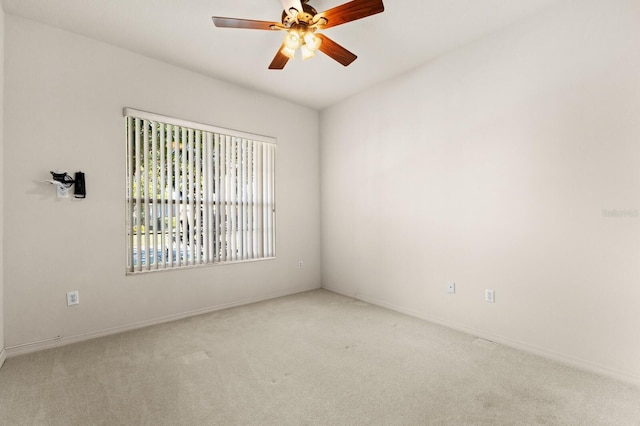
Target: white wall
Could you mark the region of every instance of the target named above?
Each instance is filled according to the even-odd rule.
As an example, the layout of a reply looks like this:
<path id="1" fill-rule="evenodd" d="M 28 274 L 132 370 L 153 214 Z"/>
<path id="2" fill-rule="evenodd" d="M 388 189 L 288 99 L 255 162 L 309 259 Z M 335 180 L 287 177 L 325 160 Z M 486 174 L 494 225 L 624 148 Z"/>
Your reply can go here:
<path id="1" fill-rule="evenodd" d="M 5 165 L 5 186 L 5 342 L 7 347 L 63 336 L 59 344 L 214 308 L 320 287 L 319 210 L 319 112 L 190 72 L 80 36 L 12 16 L 6 16 Z M 129 276 L 125 276 L 125 146 L 122 110 L 124 106 L 278 138 L 277 165 L 277 260 Z M 86 172 L 87 199 L 58 201 L 52 186 L 42 183 L 53 169 Z M 79 289 L 80 306 L 66 307 L 65 292 Z M 43 344 L 8 351 L 10 355 L 47 346 Z M 298 259 L 304 260 L 304 270 L 297 270 Z"/>
<path id="2" fill-rule="evenodd" d="M 3 189 L 4 175 L 4 171 L 0 171 L 0 368 L 5 361 L 4 340 L 4 299 L 3 295 L 4 281 L 4 265 L 3 261 L 4 257 L 4 246 L 3 242 L 4 222 L 3 218 L 4 206 L 4 193 Z M 5 16 L 1 3 L 0 5 L 0 164 L 3 164 L 4 142 L 4 108 L 4 45 L 5 33 L 4 22 Z"/>
<path id="3" fill-rule="evenodd" d="M 596 371 L 640 383 L 640 218 L 637 210 L 628 211 L 631 217 L 604 217 L 604 209 L 640 209 L 640 4 L 637 0 L 567 1 L 525 23 L 506 29 L 324 111 L 321 116 L 322 286 Z M 484 289 L 495 289 L 496 304 L 484 303 Z M 456 281 L 457 295 L 446 295 L 446 282 Z"/>

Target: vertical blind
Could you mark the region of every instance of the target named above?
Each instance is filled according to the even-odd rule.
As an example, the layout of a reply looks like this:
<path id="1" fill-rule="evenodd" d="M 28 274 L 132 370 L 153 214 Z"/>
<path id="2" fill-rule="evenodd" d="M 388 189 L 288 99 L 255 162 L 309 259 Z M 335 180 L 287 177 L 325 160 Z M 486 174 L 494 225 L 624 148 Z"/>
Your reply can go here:
<path id="1" fill-rule="evenodd" d="M 129 273 L 275 257 L 275 139 L 171 118 L 129 108 L 124 108 L 126 130 L 127 154 L 127 269 Z"/>

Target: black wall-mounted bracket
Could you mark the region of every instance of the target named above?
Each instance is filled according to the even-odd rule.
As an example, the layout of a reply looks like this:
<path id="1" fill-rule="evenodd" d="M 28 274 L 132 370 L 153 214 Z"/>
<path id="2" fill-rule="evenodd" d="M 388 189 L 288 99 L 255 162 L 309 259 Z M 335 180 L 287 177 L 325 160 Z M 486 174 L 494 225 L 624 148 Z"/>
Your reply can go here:
<path id="1" fill-rule="evenodd" d="M 75 183 L 74 194 L 74 198 L 86 198 L 86 185 L 84 173 L 80 171 L 75 173 L 75 179 L 70 176 L 66 171 L 50 171 L 52 179 L 45 181 L 56 186 L 58 198 L 69 198 L 69 190 Z"/>

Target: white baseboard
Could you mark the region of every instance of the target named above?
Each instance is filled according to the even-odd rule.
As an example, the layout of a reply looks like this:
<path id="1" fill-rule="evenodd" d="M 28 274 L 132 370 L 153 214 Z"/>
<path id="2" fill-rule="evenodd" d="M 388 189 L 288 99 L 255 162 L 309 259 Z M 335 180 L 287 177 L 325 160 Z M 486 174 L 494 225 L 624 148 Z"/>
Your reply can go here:
<path id="1" fill-rule="evenodd" d="M 116 334 L 160 324 L 209 313 L 221 310 L 282 297 L 313 290 L 320 289 L 319 285 L 314 287 L 289 289 L 282 291 L 270 293 L 229 303 L 221 304 L 199 309 L 148 320 L 91 332 L 72 336 L 58 336 L 38 342 L 22 344 L 8 347 L 1 353 L 3 357 L 0 361 L 4 361 L 4 357 L 12 357 L 16 356 L 84 341 Z"/>
<path id="2" fill-rule="evenodd" d="M 7 357 L 7 353 L 4 348 L 2 349 L 0 349 L 0 368 L 2 367 Z"/>
<path id="3" fill-rule="evenodd" d="M 507 346 L 513 348 L 537 355 L 581 370 L 586 371 L 634 385 L 640 387 L 640 376 L 608 367 L 603 365 L 571 356 L 566 355 L 525 343 L 520 341 L 481 330 L 425 314 L 416 310 L 389 303 L 373 298 L 365 296 L 359 293 L 355 295 L 346 293 L 330 287 L 322 286 L 323 289 L 348 297 L 382 307 L 417 318 L 453 329 Z"/>

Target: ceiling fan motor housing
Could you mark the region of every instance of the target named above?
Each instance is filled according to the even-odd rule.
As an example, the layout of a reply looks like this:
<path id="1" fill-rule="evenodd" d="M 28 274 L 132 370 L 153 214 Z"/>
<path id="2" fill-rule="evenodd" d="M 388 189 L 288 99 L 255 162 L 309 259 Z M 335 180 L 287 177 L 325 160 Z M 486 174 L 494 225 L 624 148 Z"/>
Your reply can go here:
<path id="1" fill-rule="evenodd" d="M 283 12 L 282 17 L 282 24 L 289 28 L 294 24 L 296 24 L 296 20 L 299 22 L 305 23 L 307 25 L 312 25 L 313 19 L 317 14 L 317 10 L 312 6 L 308 5 L 306 1 L 303 1 L 302 5 L 303 11 L 299 11 L 297 16 L 288 15 L 286 11 Z"/>

